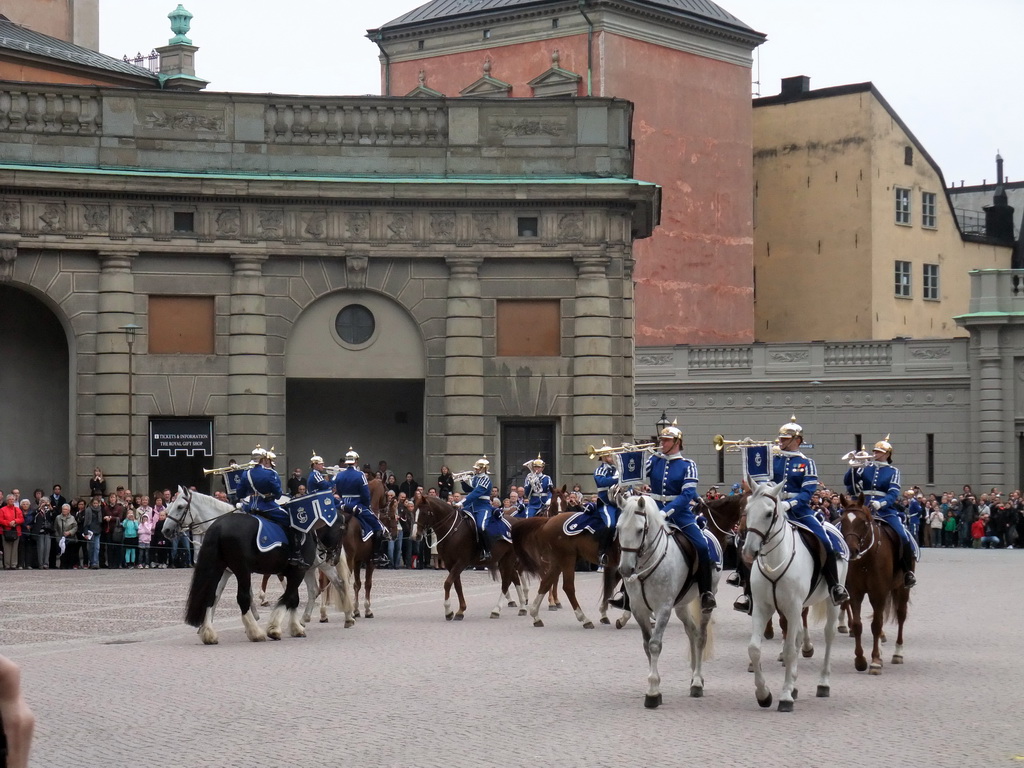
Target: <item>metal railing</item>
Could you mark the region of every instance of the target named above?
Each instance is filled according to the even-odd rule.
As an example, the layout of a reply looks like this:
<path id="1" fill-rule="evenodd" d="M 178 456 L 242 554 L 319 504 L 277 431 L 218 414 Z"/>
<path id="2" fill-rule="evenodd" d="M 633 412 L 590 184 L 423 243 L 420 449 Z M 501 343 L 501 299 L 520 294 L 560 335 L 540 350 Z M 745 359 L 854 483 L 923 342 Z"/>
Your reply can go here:
<path id="1" fill-rule="evenodd" d="M 960 208 L 953 208 L 954 214 L 960 223 L 961 229 L 964 234 L 980 235 L 983 236 L 986 234 L 986 221 L 984 212 Z"/>
<path id="2" fill-rule="evenodd" d="M 152 73 L 159 73 L 159 54 L 153 49 L 149 55 L 144 55 L 139 51 L 133 58 L 126 54 L 123 57 L 123 61 L 145 69 Z"/>

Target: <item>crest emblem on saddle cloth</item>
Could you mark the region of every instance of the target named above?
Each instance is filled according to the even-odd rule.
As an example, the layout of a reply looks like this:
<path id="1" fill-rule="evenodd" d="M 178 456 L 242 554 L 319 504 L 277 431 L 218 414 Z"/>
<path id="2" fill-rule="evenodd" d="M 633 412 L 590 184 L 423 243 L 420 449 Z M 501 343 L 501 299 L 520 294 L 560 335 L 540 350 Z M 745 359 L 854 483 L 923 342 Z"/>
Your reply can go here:
<path id="1" fill-rule="evenodd" d="M 286 535 L 282 527 L 264 518 L 257 515 L 252 515 L 258 522 L 256 537 L 257 549 L 264 553 L 278 547 L 284 546 L 287 540 Z"/>
<path id="2" fill-rule="evenodd" d="M 309 533 L 320 522 L 325 525 L 331 525 L 338 518 L 337 503 L 331 490 L 326 490 L 296 498 L 282 504 L 289 516 L 291 527 L 304 533 Z"/>
<path id="3" fill-rule="evenodd" d="M 583 511 L 572 514 L 563 524 L 563 533 L 568 536 L 574 536 L 586 531 L 594 533 L 593 527 L 588 526 L 590 515 Z"/>

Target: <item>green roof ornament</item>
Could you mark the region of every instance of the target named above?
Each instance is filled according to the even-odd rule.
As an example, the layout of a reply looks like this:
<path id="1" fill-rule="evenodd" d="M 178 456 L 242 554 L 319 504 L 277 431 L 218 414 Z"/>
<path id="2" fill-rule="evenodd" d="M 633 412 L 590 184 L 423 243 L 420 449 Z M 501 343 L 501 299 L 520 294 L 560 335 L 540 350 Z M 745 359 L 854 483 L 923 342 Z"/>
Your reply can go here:
<path id="1" fill-rule="evenodd" d="M 190 24 L 193 14 L 186 10 L 181 3 L 175 9 L 167 15 L 171 22 L 171 29 L 176 35 L 168 41 L 170 45 L 181 44 L 191 45 L 193 43 L 186 35 L 190 28 Z"/>

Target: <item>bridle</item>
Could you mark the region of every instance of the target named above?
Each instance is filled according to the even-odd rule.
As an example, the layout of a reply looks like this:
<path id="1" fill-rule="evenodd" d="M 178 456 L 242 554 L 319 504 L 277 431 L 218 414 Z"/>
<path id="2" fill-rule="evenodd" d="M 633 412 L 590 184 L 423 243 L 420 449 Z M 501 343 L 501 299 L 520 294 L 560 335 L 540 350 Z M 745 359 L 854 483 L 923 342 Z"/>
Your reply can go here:
<path id="1" fill-rule="evenodd" d="M 700 502 L 702 506 L 707 512 L 704 516 L 706 520 L 708 520 L 714 528 L 724 536 L 732 536 L 734 532 L 724 530 L 715 519 L 710 504 L 708 504 L 707 500 L 700 496 Z"/>
<path id="2" fill-rule="evenodd" d="M 176 524 L 180 531 L 184 531 L 188 528 L 184 525 L 184 520 L 190 515 L 191 511 L 192 496 L 190 490 L 184 489 L 182 495 L 185 500 L 181 515 L 177 517 L 172 516 L 170 512 L 166 512 L 166 517 L 171 520 Z"/>
<path id="3" fill-rule="evenodd" d="M 644 509 L 634 509 L 631 514 L 643 518 L 643 526 L 637 547 L 624 547 L 619 536 L 619 548 L 621 552 L 635 554 L 637 568 L 630 576 L 623 578 L 626 583 L 639 580 L 641 585 L 641 594 L 649 611 L 654 611 L 647 599 L 644 587 L 646 581 L 664 560 L 668 553 L 668 540 L 665 525 L 660 525 L 652 541 L 648 542 L 648 537 L 650 529 L 650 517 Z M 666 542 L 663 549 L 660 545 L 662 541 Z"/>
<path id="4" fill-rule="evenodd" d="M 447 531 L 434 542 L 435 547 L 447 538 L 451 534 L 458 529 L 458 525 L 461 512 L 453 507 L 452 508 L 453 512 L 451 525 Z M 420 513 L 424 509 L 417 505 L 414 520 L 414 525 L 418 525 L 418 520 Z M 434 512 L 428 508 L 428 513 L 432 521 L 434 518 Z M 424 530 L 428 529 L 436 531 L 432 525 L 424 525 Z"/>
<path id="5" fill-rule="evenodd" d="M 877 545 L 876 532 L 876 524 L 869 514 L 866 524 L 869 530 L 870 536 L 870 540 L 865 547 L 864 542 L 865 534 L 848 533 L 843 530 L 843 536 L 844 540 L 851 540 L 855 538 L 857 543 L 857 555 L 850 557 L 850 562 L 855 562 L 868 554 Z M 854 547 L 850 547 L 851 551 Z"/>

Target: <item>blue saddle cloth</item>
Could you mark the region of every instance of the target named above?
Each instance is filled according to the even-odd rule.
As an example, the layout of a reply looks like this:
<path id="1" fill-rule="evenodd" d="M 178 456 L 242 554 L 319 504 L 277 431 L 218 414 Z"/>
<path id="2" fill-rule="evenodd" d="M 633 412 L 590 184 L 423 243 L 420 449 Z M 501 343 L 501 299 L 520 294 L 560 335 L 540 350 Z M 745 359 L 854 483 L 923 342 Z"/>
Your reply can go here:
<path id="1" fill-rule="evenodd" d="M 512 543 L 511 534 L 511 526 L 509 521 L 500 514 L 491 516 L 485 527 L 488 535 L 492 540 L 497 539 L 503 539 L 509 543 Z"/>
<path id="2" fill-rule="evenodd" d="M 838 556 L 844 560 L 848 560 L 850 556 L 849 549 L 844 540 L 841 533 L 835 526 L 828 522 L 821 522 L 822 525 L 832 545 Z M 809 527 L 794 519 L 789 518 L 789 522 L 796 527 L 809 532 L 814 533 Z M 818 539 L 816 533 L 814 538 Z"/>
<path id="3" fill-rule="evenodd" d="M 284 546 L 287 542 L 287 537 L 284 529 L 280 526 L 258 515 L 253 515 L 258 522 L 258 525 L 256 537 L 257 547 L 260 552 L 267 552 L 277 547 Z"/>
<path id="4" fill-rule="evenodd" d="M 592 533 L 596 533 L 591 514 L 585 511 L 580 511 L 571 515 L 563 524 L 563 532 L 568 536 L 572 536 L 577 535 L 585 531 Z"/>
<path id="5" fill-rule="evenodd" d="M 702 529 L 702 533 L 708 543 L 708 547 L 711 561 L 720 570 L 723 562 L 723 553 L 721 547 L 717 538 L 712 535 L 709 531 Z"/>

